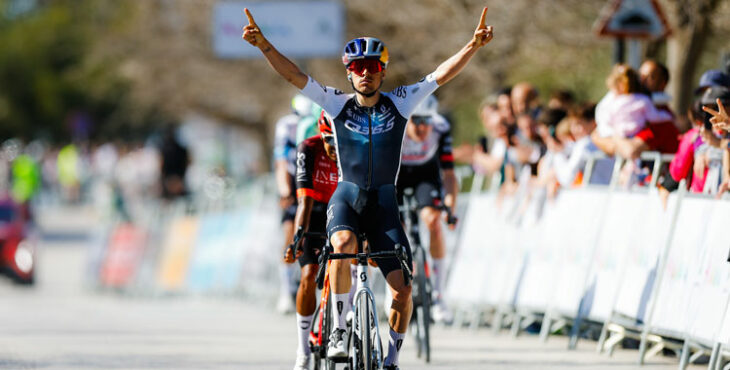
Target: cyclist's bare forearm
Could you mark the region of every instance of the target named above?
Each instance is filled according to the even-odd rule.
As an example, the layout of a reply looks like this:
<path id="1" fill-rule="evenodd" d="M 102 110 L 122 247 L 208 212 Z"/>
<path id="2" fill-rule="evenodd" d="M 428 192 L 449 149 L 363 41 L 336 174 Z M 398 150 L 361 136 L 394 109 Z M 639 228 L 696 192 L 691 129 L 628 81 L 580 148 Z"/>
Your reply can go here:
<path id="1" fill-rule="evenodd" d="M 298 66 L 278 51 L 271 43 L 266 40 L 258 46 L 272 68 L 290 83 L 301 90 L 307 85 L 308 76 L 301 71 Z"/>
<path id="2" fill-rule="evenodd" d="M 294 223 L 295 225 L 295 230 L 297 230 L 301 227 L 304 232 L 308 232 L 311 216 L 311 214 L 314 202 L 314 199 L 308 196 L 302 196 L 298 198 L 298 205 Z"/>
<path id="3" fill-rule="evenodd" d="M 448 207 L 454 212 L 456 204 L 456 199 L 458 192 L 458 180 L 457 180 L 453 169 L 445 169 L 443 173 L 444 188 L 446 193 L 444 200 L 444 204 Z"/>
<path id="4" fill-rule="evenodd" d="M 466 45 L 461 50 L 445 61 L 435 70 L 433 76 L 439 86 L 440 86 L 448 82 L 458 75 L 464 68 L 479 48 L 472 40 Z"/>
<path id="5" fill-rule="evenodd" d="M 290 175 L 287 169 L 287 164 L 286 160 L 278 160 L 275 164 L 275 176 L 277 187 L 278 192 L 281 197 L 288 197 L 292 192 L 291 185 L 289 177 Z"/>

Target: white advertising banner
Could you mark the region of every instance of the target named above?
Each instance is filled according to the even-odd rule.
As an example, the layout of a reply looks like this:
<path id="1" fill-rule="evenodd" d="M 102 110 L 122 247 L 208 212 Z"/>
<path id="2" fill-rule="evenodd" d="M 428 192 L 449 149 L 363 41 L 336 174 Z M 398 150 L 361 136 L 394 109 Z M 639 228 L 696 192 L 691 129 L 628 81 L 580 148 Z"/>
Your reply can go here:
<path id="1" fill-rule="evenodd" d="M 223 2 L 216 5 L 213 14 L 213 46 L 215 54 L 222 58 L 262 58 L 262 53 L 242 39 L 242 28 L 249 23 L 243 9 L 248 8 L 265 36 L 281 53 L 292 58 L 325 57 L 339 56 L 343 50 L 345 26 L 344 10 L 341 3 L 332 1 L 306 1 L 296 2 L 277 1 L 273 2 Z"/>

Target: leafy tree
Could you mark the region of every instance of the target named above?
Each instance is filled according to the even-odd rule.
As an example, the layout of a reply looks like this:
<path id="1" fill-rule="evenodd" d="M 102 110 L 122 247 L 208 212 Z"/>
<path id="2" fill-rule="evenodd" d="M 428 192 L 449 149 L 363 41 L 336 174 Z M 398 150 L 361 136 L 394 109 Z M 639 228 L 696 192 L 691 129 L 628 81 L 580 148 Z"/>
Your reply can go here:
<path id="1" fill-rule="evenodd" d="M 0 139 L 16 136 L 27 138 L 42 136 L 52 139 L 69 139 L 74 132 L 71 121 L 81 113 L 90 122 L 89 133 L 93 135 L 108 134 L 121 128 L 134 110 L 127 97 L 129 89 L 128 84 L 118 76 L 111 60 L 92 60 L 90 56 L 95 38 L 101 26 L 112 21 L 122 13 L 108 10 L 111 3 L 105 2 L 104 12 L 99 12 L 98 2 L 87 0 L 41 2 L 35 9 L 19 14 L 13 13 L 10 0 L 0 0 L 0 95 Z"/>

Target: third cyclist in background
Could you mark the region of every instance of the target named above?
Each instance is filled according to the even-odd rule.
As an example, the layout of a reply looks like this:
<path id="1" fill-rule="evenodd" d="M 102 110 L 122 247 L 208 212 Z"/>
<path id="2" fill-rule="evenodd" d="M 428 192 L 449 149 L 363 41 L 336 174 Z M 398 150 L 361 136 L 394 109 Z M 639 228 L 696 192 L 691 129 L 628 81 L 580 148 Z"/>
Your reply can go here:
<path id="1" fill-rule="evenodd" d="M 444 279 L 446 272 L 445 256 L 446 252 L 440 216 L 442 212 L 440 208 L 442 199 L 445 206 L 455 212 L 456 198 L 458 190 L 458 183 L 453 169 L 452 142 L 449 122 L 438 111 L 438 101 L 431 95 L 415 109 L 408 122 L 403 146 L 400 171 L 397 182 L 398 200 L 402 201 L 403 191 L 407 188 L 413 188 L 419 211 L 420 220 L 428 229 L 430 237 L 429 247 L 431 256 L 431 281 L 433 289 L 433 300 L 432 317 L 436 322 L 451 323 L 452 315 L 443 300 Z"/>

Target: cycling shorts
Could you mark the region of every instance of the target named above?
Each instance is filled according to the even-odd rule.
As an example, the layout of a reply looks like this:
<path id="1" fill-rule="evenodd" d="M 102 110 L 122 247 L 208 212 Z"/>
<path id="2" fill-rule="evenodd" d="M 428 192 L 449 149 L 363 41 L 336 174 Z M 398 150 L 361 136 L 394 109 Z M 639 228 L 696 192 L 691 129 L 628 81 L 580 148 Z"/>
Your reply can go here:
<path id="1" fill-rule="evenodd" d="M 351 182 L 341 181 L 329 202 L 327 212 L 327 231 L 330 239 L 335 232 L 349 230 L 356 234 L 364 233 L 371 252 L 386 251 L 394 250 L 397 243 L 406 248 L 408 265 L 412 266 L 412 257 L 411 250 L 400 220 L 394 185 L 383 185 L 368 192 Z M 379 259 L 375 261 L 385 277 L 392 271 L 402 270 L 399 262 L 396 257 L 389 259 Z"/>
<path id="2" fill-rule="evenodd" d="M 322 238 L 312 237 L 305 237 L 302 242 L 301 245 L 303 253 L 298 259 L 301 267 L 310 264 L 318 264 L 319 256 L 326 242 L 326 240 Z M 315 202 L 310 217 L 308 232 L 312 232 L 325 233 L 326 229 L 326 210 L 327 204 L 323 203 Z"/>

